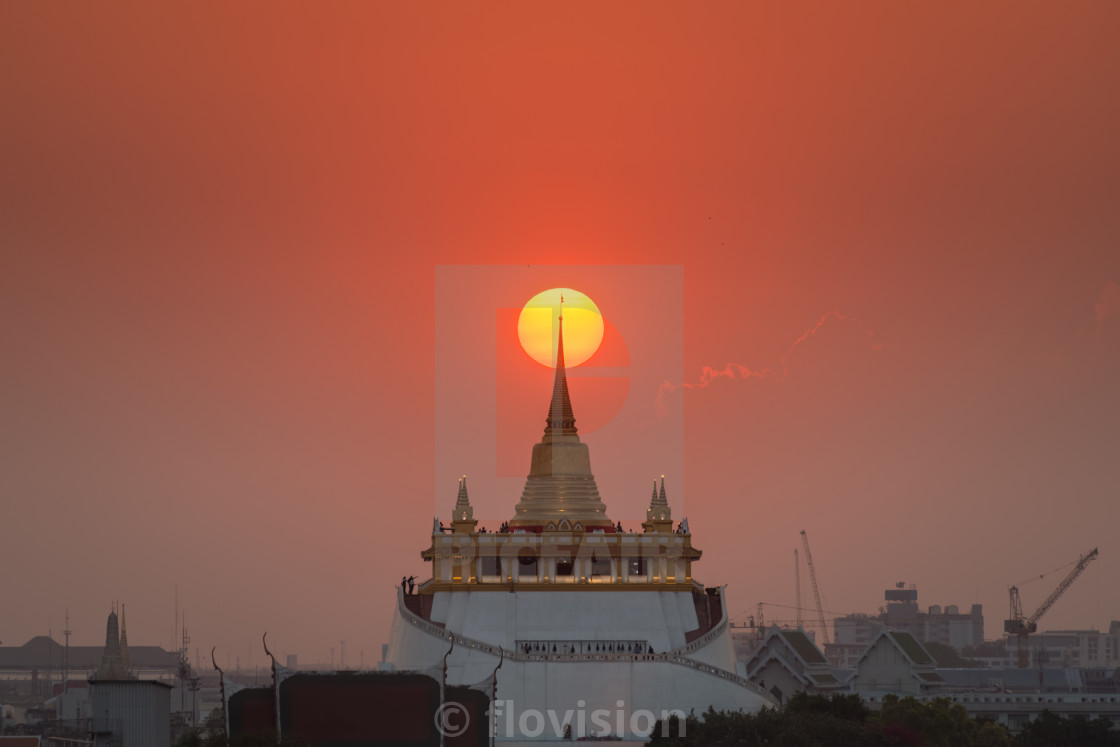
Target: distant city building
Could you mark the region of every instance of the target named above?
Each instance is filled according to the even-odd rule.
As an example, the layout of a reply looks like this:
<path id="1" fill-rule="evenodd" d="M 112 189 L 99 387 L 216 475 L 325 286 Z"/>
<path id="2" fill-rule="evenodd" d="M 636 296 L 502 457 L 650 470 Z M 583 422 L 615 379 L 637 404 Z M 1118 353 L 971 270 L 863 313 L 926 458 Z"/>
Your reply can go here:
<path id="1" fill-rule="evenodd" d="M 942 696 L 963 706 L 971 717 L 988 719 L 1004 725 L 1014 734 L 1045 710 L 1064 718 L 1080 716 L 1091 720 L 1101 717 L 1117 722 L 1120 718 L 1120 670 L 1056 669 L 1022 669 L 1015 666 L 1001 669 L 973 668 L 965 669 L 943 668 L 936 670 L 943 681 L 934 693 L 918 696 L 920 701 Z M 877 708 L 881 705 L 884 693 L 862 692 L 861 696 L 870 707 Z"/>
<path id="2" fill-rule="evenodd" d="M 849 691 L 856 692 L 872 708 L 880 707 L 886 695 L 911 695 L 921 700 L 945 697 L 965 707 L 970 716 L 989 719 L 1005 725 L 1015 734 L 1044 710 L 1063 717 L 1081 716 L 1091 719 L 1105 717 L 1116 721 L 1120 716 L 1120 668 L 1023 669 L 1016 666 L 959 668 L 938 667 L 928 651 L 912 634 L 883 628 L 855 665 L 855 673 L 845 677 L 841 670 L 833 669 Z M 1008 661 L 1015 661 L 1015 646 L 1008 648 Z"/>
<path id="3" fill-rule="evenodd" d="M 984 643 L 982 605 L 974 603 L 968 613 L 961 613 L 957 605 L 931 605 L 925 613 L 919 609 L 917 589 L 900 582 L 895 588 L 885 590 L 884 596 L 887 603 L 877 615 L 855 614 L 835 618 L 833 622 L 835 642 L 825 647 L 826 654 L 835 665 L 844 667 L 851 666 L 883 628 L 908 632 L 922 642 L 947 645 L 959 650 L 967 646 L 976 646 Z"/>
<path id="4" fill-rule="evenodd" d="M 1092 630 L 1052 630 L 1030 635 L 1027 640 L 1033 666 L 1084 667 L 1117 667 L 1120 663 L 1120 621 L 1112 621 L 1107 632 Z"/>
<path id="5" fill-rule="evenodd" d="M 978 666 L 957 668 L 939 666 L 927 647 L 912 633 L 880 626 L 866 643 L 831 644 L 828 651 L 843 650 L 847 657 L 845 666 L 825 666 L 814 656 L 811 636 L 800 630 L 762 630 L 751 625 L 735 628 L 736 650 L 749 652 L 741 658 L 740 671 L 784 701 L 794 691 L 819 692 L 836 691 L 857 693 L 873 710 L 881 706 L 886 695 L 915 697 L 922 702 L 943 696 L 965 707 L 970 716 L 989 719 L 1004 725 L 1014 734 L 1045 710 L 1064 717 L 1106 718 L 1120 722 L 1120 661 L 1116 661 L 1120 621 L 1113 621 L 1107 633 L 1096 631 L 1053 631 L 1031 636 L 1032 667 L 1018 668 L 1016 643 L 1000 640 L 966 648 L 961 655 Z M 863 636 L 876 618 L 860 616 L 859 633 Z M 833 674 L 837 684 L 833 687 L 824 672 Z M 1092 661 L 1088 666 L 1077 666 L 1079 660 Z"/>
<path id="6" fill-rule="evenodd" d="M 105 651 L 103 645 L 81 646 L 66 646 L 45 635 L 32 638 L 18 646 L 0 646 L 0 675 L 20 677 L 27 676 L 34 672 L 41 681 L 52 680 L 59 683 L 64 669 L 68 669 L 72 677 L 83 681 L 100 669 Z M 129 670 L 140 677 L 154 677 L 163 674 L 174 675 L 178 668 L 178 656 L 158 646 L 129 646 L 128 648 Z"/>
<path id="7" fill-rule="evenodd" d="M 1107 632 L 1092 630 L 1052 630 L 1029 635 L 1026 642 L 1030 668 L 1114 668 L 1120 665 L 1120 621 L 1113 620 Z M 989 667 L 1011 667 L 1017 664 L 1017 644 L 1011 639 L 991 642 L 962 651 L 964 655 Z"/>

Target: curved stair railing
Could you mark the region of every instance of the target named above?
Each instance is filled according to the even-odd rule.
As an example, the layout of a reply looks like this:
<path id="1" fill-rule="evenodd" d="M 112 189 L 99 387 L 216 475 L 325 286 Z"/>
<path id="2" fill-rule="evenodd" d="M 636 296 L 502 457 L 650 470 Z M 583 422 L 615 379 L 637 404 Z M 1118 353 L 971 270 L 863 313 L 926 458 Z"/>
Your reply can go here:
<path id="1" fill-rule="evenodd" d="M 689 668 L 736 684 L 764 699 L 769 704 L 777 707 L 781 704 L 770 692 L 753 682 L 730 671 L 694 660 L 682 655 L 696 650 L 711 641 L 726 628 L 726 618 L 715 628 L 704 636 L 683 647 L 665 653 L 655 654 L 596 653 L 566 654 L 539 653 L 527 654 L 516 651 L 508 651 L 493 645 L 449 631 L 430 622 L 408 608 L 404 601 L 403 592 L 398 588 L 398 607 L 403 619 L 415 627 L 432 636 L 449 642 L 453 640 L 456 646 L 463 647 L 499 657 L 504 655 L 506 659 L 521 662 L 666 662 Z"/>
<path id="2" fill-rule="evenodd" d="M 684 655 L 698 650 L 706 646 L 726 631 L 728 623 L 726 616 L 716 626 L 699 638 L 689 643 L 670 652 Z"/>

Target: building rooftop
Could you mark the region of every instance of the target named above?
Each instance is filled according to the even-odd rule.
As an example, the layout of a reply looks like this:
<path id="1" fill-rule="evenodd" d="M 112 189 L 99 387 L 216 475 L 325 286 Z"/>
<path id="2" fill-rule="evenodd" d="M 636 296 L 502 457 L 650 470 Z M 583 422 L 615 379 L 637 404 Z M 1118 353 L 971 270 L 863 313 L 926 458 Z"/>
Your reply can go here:
<path id="1" fill-rule="evenodd" d="M 888 631 L 888 635 L 892 638 L 910 659 L 917 665 L 924 665 L 935 666 L 936 662 L 920 643 L 912 634 L 902 631 Z"/>
<path id="2" fill-rule="evenodd" d="M 820 651 L 804 631 L 800 630 L 782 630 L 781 634 L 789 644 L 804 661 L 808 664 L 829 664 L 828 660 Z"/>

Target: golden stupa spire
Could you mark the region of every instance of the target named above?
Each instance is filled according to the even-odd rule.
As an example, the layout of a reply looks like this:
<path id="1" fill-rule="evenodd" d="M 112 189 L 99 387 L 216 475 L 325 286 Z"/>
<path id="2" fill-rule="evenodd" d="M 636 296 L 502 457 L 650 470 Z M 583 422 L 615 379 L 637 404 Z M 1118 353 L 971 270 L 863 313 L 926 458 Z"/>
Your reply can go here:
<path id="1" fill-rule="evenodd" d="M 590 467 L 588 446 L 580 442 L 567 383 L 563 341 L 563 297 L 561 295 L 554 381 L 545 431 L 541 442 L 534 445 L 530 470 L 521 499 L 515 508 L 515 516 L 510 522 L 510 527 L 539 531 L 557 530 L 586 531 L 597 529 L 613 531 L 615 527 L 607 516 Z"/>
<path id="2" fill-rule="evenodd" d="M 558 319 L 558 337 L 553 391 L 546 423 L 545 440 L 556 439 L 564 436 L 573 437 L 578 441 L 578 437 L 572 405 L 567 383 L 563 343 L 563 316 L 562 311 L 563 297 L 561 294 L 561 309 Z"/>

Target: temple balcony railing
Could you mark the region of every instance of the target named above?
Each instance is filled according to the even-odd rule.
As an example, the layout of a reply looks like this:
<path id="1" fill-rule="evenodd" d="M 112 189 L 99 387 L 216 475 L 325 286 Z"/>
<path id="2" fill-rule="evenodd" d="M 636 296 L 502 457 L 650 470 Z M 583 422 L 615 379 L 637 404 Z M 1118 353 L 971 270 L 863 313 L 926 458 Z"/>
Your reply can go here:
<path id="1" fill-rule="evenodd" d="M 611 654 L 630 655 L 652 653 L 648 640 L 626 639 L 605 640 L 601 639 L 540 639 L 536 640 L 515 640 L 516 651 L 524 655 L 539 654 Z"/>
<path id="2" fill-rule="evenodd" d="M 725 633 L 728 623 L 725 615 L 719 623 L 701 637 L 675 650 L 678 653 L 684 655 L 692 653 L 708 645 Z"/>

